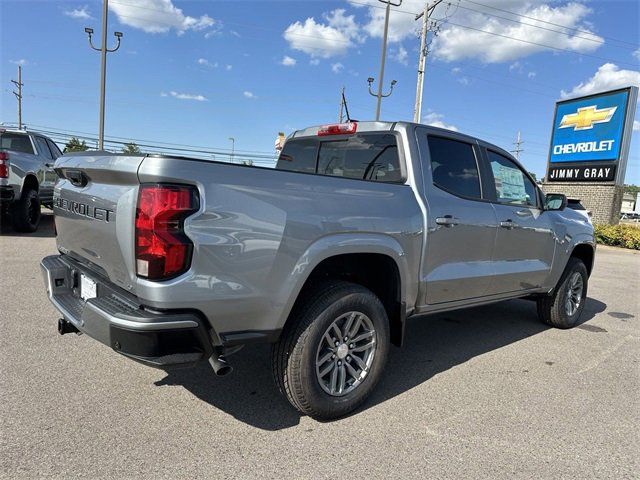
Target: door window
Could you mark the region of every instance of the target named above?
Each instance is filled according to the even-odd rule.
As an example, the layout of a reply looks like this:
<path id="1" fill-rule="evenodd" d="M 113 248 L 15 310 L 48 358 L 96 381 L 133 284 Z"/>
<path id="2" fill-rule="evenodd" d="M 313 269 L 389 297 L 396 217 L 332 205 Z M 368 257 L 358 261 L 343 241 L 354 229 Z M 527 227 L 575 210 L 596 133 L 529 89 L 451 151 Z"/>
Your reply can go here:
<path id="1" fill-rule="evenodd" d="M 40 155 L 48 159 L 49 159 L 53 160 L 53 158 L 50 151 L 46 141 L 43 137 L 35 137 L 38 153 Z"/>
<path id="2" fill-rule="evenodd" d="M 433 180 L 434 185 L 450 193 L 467 198 L 478 199 L 482 198 L 477 162 L 472 144 L 441 137 L 429 136 L 428 140 Z"/>
<path id="3" fill-rule="evenodd" d="M 497 201 L 501 203 L 533 206 L 537 206 L 537 189 L 535 185 L 531 180 L 518 165 L 508 158 L 495 152 L 489 150 L 487 151 L 492 172 L 494 177 Z"/>
<path id="4" fill-rule="evenodd" d="M 62 154 L 56 144 L 51 141 L 47 139 L 47 143 L 48 145 L 54 160 L 61 156 L 62 156 Z"/>

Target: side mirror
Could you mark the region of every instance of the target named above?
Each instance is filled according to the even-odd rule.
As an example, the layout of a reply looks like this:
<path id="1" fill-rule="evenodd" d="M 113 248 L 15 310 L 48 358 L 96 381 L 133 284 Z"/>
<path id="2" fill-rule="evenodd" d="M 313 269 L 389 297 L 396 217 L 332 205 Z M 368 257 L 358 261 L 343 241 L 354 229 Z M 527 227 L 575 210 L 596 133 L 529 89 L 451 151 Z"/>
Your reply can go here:
<path id="1" fill-rule="evenodd" d="M 545 195 L 544 202 L 544 210 L 549 211 L 560 211 L 564 210 L 567 206 L 568 202 L 566 195 L 557 193 L 551 193 Z"/>

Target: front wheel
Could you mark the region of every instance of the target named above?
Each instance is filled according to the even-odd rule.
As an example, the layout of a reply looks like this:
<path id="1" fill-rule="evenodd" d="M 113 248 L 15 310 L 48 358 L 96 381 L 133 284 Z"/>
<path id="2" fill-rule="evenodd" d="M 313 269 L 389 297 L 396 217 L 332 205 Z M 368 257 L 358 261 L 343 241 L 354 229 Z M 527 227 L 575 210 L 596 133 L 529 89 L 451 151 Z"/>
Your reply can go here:
<path id="1" fill-rule="evenodd" d="M 541 321 L 551 326 L 558 328 L 566 329 L 574 327 L 578 322 L 584 308 L 586 302 L 588 279 L 588 272 L 583 262 L 575 257 L 571 257 L 556 287 L 551 295 L 538 299 L 537 304 L 538 315 Z"/>
<path id="2" fill-rule="evenodd" d="M 293 312 L 294 317 L 273 349 L 272 364 L 276 383 L 292 405 L 301 412 L 318 419 L 326 420 L 338 418 L 354 410 L 366 400 L 380 378 L 387 358 L 389 347 L 389 324 L 386 312 L 380 300 L 370 291 L 362 286 L 341 281 L 337 281 L 314 288 Z"/>

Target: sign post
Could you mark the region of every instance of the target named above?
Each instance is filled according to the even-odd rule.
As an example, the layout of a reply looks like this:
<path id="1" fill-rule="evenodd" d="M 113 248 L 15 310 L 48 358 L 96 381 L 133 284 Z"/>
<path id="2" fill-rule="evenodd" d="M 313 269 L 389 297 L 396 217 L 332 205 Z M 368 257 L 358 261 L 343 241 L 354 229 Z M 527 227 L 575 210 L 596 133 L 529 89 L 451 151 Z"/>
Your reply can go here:
<path id="1" fill-rule="evenodd" d="M 563 193 L 569 197 L 578 199 L 592 212 L 594 223 L 618 223 L 620 206 L 638 94 L 638 87 L 625 88 L 557 102 L 554 116 L 547 170 L 543 187 L 545 191 Z"/>

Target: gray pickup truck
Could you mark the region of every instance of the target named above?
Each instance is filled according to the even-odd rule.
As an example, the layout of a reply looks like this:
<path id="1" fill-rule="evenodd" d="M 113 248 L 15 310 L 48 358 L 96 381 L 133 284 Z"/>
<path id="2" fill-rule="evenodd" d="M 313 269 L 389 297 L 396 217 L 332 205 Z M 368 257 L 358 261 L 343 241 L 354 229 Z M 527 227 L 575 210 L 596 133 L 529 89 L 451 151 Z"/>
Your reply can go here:
<path id="1" fill-rule="evenodd" d="M 441 312 L 523 297 L 536 301 L 540 319 L 553 327 L 570 328 L 578 322 L 585 303 L 595 250 L 593 228 L 585 218 L 567 207 L 564 195 L 544 193 L 511 155 L 500 148 L 462 134 L 412 123 L 356 122 L 303 129 L 290 135 L 274 169 L 236 165 L 195 159 L 153 155 L 127 156 L 103 153 L 64 155 L 54 166 L 60 178 L 55 189 L 54 207 L 59 255 L 43 258 L 42 265 L 48 296 L 62 315 L 58 323 L 59 333 L 82 332 L 130 358 L 160 368 L 191 365 L 207 358 L 218 375 L 231 371 L 225 356 L 243 345 L 259 342 L 273 343 L 271 364 L 277 385 L 295 409 L 319 419 L 331 419 L 347 414 L 363 402 L 380 379 L 391 344 L 402 345 L 407 318 Z"/>
<path id="2" fill-rule="evenodd" d="M 52 206 L 53 191 L 57 176 L 53 168 L 55 160 L 63 154 L 52 140 L 41 134 L 19 129 L 0 126 L 0 208 L 3 214 L 8 213 L 11 217 L 14 228 L 21 232 L 33 232 L 37 230 L 40 220 L 40 205 Z"/>

